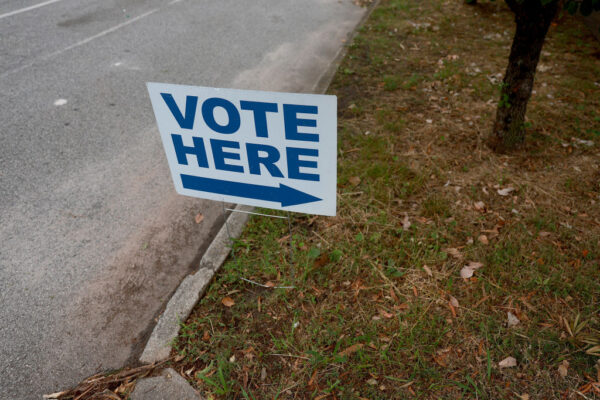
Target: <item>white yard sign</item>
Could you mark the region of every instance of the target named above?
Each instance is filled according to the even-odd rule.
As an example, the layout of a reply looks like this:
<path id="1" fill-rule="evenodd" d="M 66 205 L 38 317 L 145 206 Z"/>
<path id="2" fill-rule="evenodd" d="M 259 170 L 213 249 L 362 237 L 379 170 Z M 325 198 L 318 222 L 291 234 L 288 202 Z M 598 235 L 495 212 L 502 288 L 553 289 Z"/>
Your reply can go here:
<path id="1" fill-rule="evenodd" d="M 148 83 L 148 89 L 176 190 L 179 194 L 221 201 L 299 212 L 332 216 L 336 214 L 337 138 L 337 98 L 333 96 L 224 89 L 155 83 Z"/>

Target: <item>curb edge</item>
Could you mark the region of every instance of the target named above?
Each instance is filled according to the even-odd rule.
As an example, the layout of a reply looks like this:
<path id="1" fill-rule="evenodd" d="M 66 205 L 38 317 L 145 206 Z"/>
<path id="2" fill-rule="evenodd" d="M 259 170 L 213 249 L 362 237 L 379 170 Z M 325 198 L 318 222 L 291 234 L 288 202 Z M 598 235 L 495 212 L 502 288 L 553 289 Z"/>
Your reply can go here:
<path id="1" fill-rule="evenodd" d="M 193 308 L 202 296 L 215 274 L 220 268 L 230 253 L 231 245 L 229 238 L 238 238 L 241 234 L 244 227 L 249 217 L 248 213 L 232 212 L 215 237 L 202 257 L 197 271 L 185 277 L 169 300 L 164 311 L 160 316 L 149 338 L 139 359 L 143 363 L 152 363 L 162 361 L 169 357 L 173 340 L 177 337 L 180 329 L 180 322 L 186 320 Z M 237 205 L 235 211 L 252 211 L 253 207 Z"/>

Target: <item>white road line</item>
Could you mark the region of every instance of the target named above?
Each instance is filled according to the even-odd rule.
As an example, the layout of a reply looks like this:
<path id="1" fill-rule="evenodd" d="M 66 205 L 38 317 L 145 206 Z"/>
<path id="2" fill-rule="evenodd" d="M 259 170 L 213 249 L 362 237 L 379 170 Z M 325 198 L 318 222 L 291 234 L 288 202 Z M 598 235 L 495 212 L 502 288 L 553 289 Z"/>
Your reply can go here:
<path id="1" fill-rule="evenodd" d="M 32 66 L 41 61 L 45 61 L 55 57 L 65 52 L 88 43 L 96 39 L 111 33 L 121 28 L 146 17 L 158 11 L 160 8 L 155 8 L 120 24 L 119 24 L 73 44 L 67 47 L 38 58 L 20 67 L 5 72 L 0 74 L 0 78 L 4 78 L 6 76 L 23 70 Z"/>
<path id="2" fill-rule="evenodd" d="M 115 31 L 125 26 L 137 21 L 158 11 L 160 8 L 156 8 L 137 16 L 129 20 L 105 30 L 97 34 L 82 40 L 63 49 L 49 54 L 44 58 L 51 58 L 64 52 L 80 46 L 85 44 L 91 41 L 106 35 Z"/>
<path id="3" fill-rule="evenodd" d="M 50 0 L 40 3 L 27 7 L 9 12 L 4 14 L 0 14 L 0 19 L 1 19 L 15 15 L 29 11 L 35 9 L 48 5 L 58 2 L 63 0 Z"/>

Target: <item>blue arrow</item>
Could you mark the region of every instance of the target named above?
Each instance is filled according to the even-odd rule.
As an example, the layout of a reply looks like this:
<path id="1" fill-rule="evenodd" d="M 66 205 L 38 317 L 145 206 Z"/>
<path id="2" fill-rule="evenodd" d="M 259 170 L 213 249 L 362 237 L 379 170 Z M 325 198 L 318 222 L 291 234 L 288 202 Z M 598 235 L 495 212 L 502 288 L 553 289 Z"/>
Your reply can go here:
<path id="1" fill-rule="evenodd" d="M 277 187 L 265 186 L 235 182 L 181 174 L 182 183 L 184 188 L 194 190 L 232 196 L 262 200 L 274 202 L 280 202 L 282 207 L 308 203 L 323 200 L 316 197 L 282 184 Z"/>

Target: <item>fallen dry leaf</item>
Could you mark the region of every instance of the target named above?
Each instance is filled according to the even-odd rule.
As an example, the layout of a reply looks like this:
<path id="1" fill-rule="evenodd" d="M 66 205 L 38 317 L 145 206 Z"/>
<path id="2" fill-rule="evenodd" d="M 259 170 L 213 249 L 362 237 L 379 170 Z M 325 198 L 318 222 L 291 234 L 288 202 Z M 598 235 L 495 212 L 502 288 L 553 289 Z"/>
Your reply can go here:
<path id="1" fill-rule="evenodd" d="M 411 223 L 407 214 L 406 212 L 405 215 L 402 221 L 403 227 L 404 230 L 408 230 L 410 228 L 411 224 Z"/>
<path id="2" fill-rule="evenodd" d="M 399 303 L 399 299 L 396 294 L 393 288 L 390 288 L 389 292 L 391 297 L 394 301 L 394 302 Z"/>
<path id="3" fill-rule="evenodd" d="M 314 268 L 320 268 L 326 265 L 330 260 L 330 254 L 327 252 L 325 252 L 315 260 L 314 264 Z"/>
<path id="4" fill-rule="evenodd" d="M 498 363 L 499 367 L 502 368 L 506 368 L 515 367 L 517 364 L 517 362 L 515 358 L 513 357 L 508 357 Z"/>
<path id="5" fill-rule="evenodd" d="M 478 237 L 478 241 L 483 244 L 486 245 L 490 244 L 489 243 L 489 241 L 486 235 L 481 235 Z"/>
<path id="6" fill-rule="evenodd" d="M 478 211 L 484 212 L 485 210 L 485 205 L 483 201 L 479 201 L 474 203 L 474 208 Z"/>
<path id="7" fill-rule="evenodd" d="M 508 187 L 503 189 L 499 189 L 498 188 L 497 193 L 502 196 L 507 196 L 512 192 L 515 190 L 515 189 L 511 187 Z"/>
<path id="8" fill-rule="evenodd" d="M 433 273 L 432 275 L 432 270 L 427 265 L 423 265 L 423 269 L 429 277 L 432 277 Z"/>
<path id="9" fill-rule="evenodd" d="M 513 313 L 509 311 L 507 314 L 508 323 L 508 327 L 511 327 L 516 325 L 520 323 L 520 321 Z"/>
<path id="10" fill-rule="evenodd" d="M 348 347 L 340 352 L 339 355 L 344 356 L 349 355 L 357 351 L 363 347 L 364 346 L 362 343 L 358 343 Z"/>
<path id="11" fill-rule="evenodd" d="M 361 180 L 358 176 L 354 176 L 349 178 L 349 182 L 350 182 L 352 186 L 356 186 L 360 184 Z"/>
<path id="12" fill-rule="evenodd" d="M 449 254 L 453 257 L 458 259 L 462 258 L 462 255 L 458 249 L 454 248 L 448 248 L 444 249 L 444 251 Z"/>
<path id="13" fill-rule="evenodd" d="M 589 255 L 589 250 L 585 249 L 582 251 L 582 255 L 584 258 L 587 257 L 588 253 Z"/>
<path id="14" fill-rule="evenodd" d="M 235 303 L 235 302 L 232 298 L 228 297 L 226 297 L 222 299 L 222 304 L 226 306 L 227 307 L 232 307 Z"/>
<path id="15" fill-rule="evenodd" d="M 466 266 L 461 269 L 460 274 L 461 278 L 466 279 L 470 278 L 473 276 L 474 270 Z"/>
<path id="16" fill-rule="evenodd" d="M 263 381 L 267 378 L 267 372 L 265 367 L 264 366 L 261 370 L 260 376 L 260 380 Z"/>
<path id="17" fill-rule="evenodd" d="M 450 303 L 453 307 L 457 308 L 459 307 L 459 303 L 457 299 L 453 296 L 450 296 Z"/>
<path id="18" fill-rule="evenodd" d="M 315 369 L 309 381 L 308 380 L 308 385 L 309 387 L 313 387 L 316 379 L 318 370 L 316 369 Z"/>
<path id="19" fill-rule="evenodd" d="M 458 308 L 459 304 L 456 298 L 452 296 L 451 295 L 448 304 L 453 317 L 455 318 L 457 317 L 457 313 L 456 308 Z"/>
<path id="20" fill-rule="evenodd" d="M 203 220 L 204 218 L 203 214 L 199 213 L 195 216 L 195 220 L 196 224 L 200 224 Z"/>
<path id="21" fill-rule="evenodd" d="M 281 244 L 287 241 L 290 237 L 289 233 L 288 235 L 286 235 L 278 239 L 277 238 L 277 242 Z"/>
<path id="22" fill-rule="evenodd" d="M 567 360 L 563 360 L 561 364 L 558 367 L 558 372 L 560 376 L 564 378 L 567 376 L 568 372 L 569 363 Z"/>
<path id="23" fill-rule="evenodd" d="M 469 262 L 469 264 L 464 266 L 461 270 L 460 273 L 461 278 L 466 279 L 471 278 L 473 275 L 475 270 L 480 269 L 483 265 L 483 264 L 479 262 Z"/>
<path id="24" fill-rule="evenodd" d="M 499 230 L 500 226 L 496 225 L 493 229 L 487 230 L 482 230 L 482 232 L 489 233 L 490 235 L 490 237 L 494 237 L 498 236 L 499 232 Z"/>

